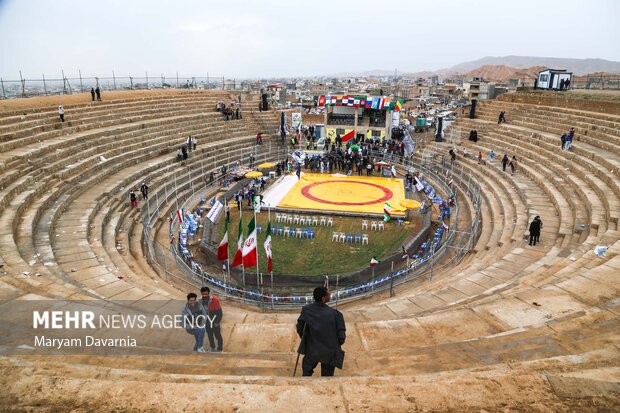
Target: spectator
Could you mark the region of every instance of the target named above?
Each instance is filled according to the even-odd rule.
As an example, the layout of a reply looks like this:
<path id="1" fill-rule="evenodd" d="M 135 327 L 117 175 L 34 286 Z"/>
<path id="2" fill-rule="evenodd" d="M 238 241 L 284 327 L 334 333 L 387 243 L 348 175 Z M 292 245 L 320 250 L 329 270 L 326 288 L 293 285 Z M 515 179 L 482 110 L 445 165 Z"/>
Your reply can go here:
<path id="1" fill-rule="evenodd" d="M 58 107 L 58 112 L 61 122 L 63 122 L 65 121 L 64 117 L 65 115 L 65 111 L 62 105 Z"/>
<path id="2" fill-rule="evenodd" d="M 498 118 L 498 124 L 502 123 L 503 122 L 505 123 L 506 121 L 505 116 L 505 112 L 503 111 L 501 111 Z"/>
<path id="3" fill-rule="evenodd" d="M 148 189 L 149 189 L 145 182 L 143 182 L 140 188 L 140 193 L 141 191 L 144 200 L 146 200 L 148 197 Z"/>
<path id="4" fill-rule="evenodd" d="M 540 233 L 543 226 L 540 216 L 536 216 L 532 222 L 529 227 L 530 236 L 529 239 L 529 245 L 531 246 L 535 246 L 537 242 L 539 242 Z"/>
<path id="5" fill-rule="evenodd" d="M 205 324 L 205 328 L 210 344 L 210 351 L 215 352 L 221 352 L 223 349 L 223 339 L 221 333 L 221 324 L 223 313 L 219 300 L 215 297 L 210 296 L 210 288 L 204 285 L 201 289 L 202 300 L 201 304 L 203 311 L 206 315 L 207 319 Z M 217 340 L 217 346 L 216 348 L 215 340 Z"/>
<path id="6" fill-rule="evenodd" d="M 513 176 L 516 170 L 517 166 L 517 160 L 516 156 L 513 156 L 511 160 L 509 166 L 510 164 L 511 172 L 511 176 Z"/>
<path id="7" fill-rule="evenodd" d="M 195 344 L 193 348 L 193 351 L 204 353 L 205 351 L 203 344 L 205 332 L 205 326 L 207 319 L 206 315 L 204 312 L 203 307 L 197 300 L 197 295 L 192 292 L 187 295 L 187 302 L 181 314 L 181 318 L 182 324 L 188 334 L 194 335 L 195 340 Z"/>
<path id="8" fill-rule="evenodd" d="M 130 190 L 129 195 L 131 206 L 133 208 L 138 206 L 138 199 L 136 194 L 135 193 L 135 189 L 131 189 L 133 190 Z"/>
<path id="9" fill-rule="evenodd" d="M 95 90 L 96 98 L 97 96 L 97 101 L 101 101 L 101 92 L 99 86 L 97 86 Z"/>
<path id="10" fill-rule="evenodd" d="M 346 339 L 346 329 L 343 314 L 327 305 L 331 295 L 325 287 L 316 287 L 313 293 L 315 302 L 303 307 L 297 322 L 296 329 L 301 341 L 297 352 L 304 355 L 302 366 L 303 376 L 312 376 L 315 368 L 320 361 L 321 365 L 321 376 L 333 376 L 336 367 L 342 368 L 344 357 L 344 353 L 341 348 Z"/>
<path id="11" fill-rule="evenodd" d="M 91 91 L 90 91 L 92 100 L 94 103 L 95 99 L 95 92 L 94 88 L 91 87 Z"/>

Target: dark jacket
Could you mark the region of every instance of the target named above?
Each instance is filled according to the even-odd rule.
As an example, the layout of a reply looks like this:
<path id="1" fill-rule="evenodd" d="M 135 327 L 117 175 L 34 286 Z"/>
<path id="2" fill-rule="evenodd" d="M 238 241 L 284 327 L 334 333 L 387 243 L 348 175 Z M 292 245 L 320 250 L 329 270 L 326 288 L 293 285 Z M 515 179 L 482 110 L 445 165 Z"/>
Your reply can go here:
<path id="1" fill-rule="evenodd" d="M 542 222 L 540 220 L 534 219 L 531 223 L 529 227 L 530 236 L 535 234 L 539 235 L 540 233 L 541 227 L 540 223 Z"/>
<path id="2" fill-rule="evenodd" d="M 346 338 L 346 329 L 343 315 L 339 311 L 332 308 L 323 303 L 319 303 L 315 303 L 304 306 L 298 319 L 296 327 L 298 334 L 302 339 L 298 349 L 298 353 L 304 354 L 312 359 L 325 364 L 342 368 L 344 357 L 344 351 L 340 348 Z"/>

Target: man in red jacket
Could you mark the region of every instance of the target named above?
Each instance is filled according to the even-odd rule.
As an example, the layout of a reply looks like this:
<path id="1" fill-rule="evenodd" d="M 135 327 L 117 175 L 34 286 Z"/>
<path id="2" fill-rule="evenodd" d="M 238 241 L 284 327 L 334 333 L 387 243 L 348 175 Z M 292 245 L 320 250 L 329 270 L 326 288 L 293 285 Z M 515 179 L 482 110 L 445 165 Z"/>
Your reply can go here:
<path id="1" fill-rule="evenodd" d="M 223 314 L 221 306 L 218 299 L 210 296 L 210 291 L 209 287 L 205 286 L 201 288 L 202 299 L 201 303 L 207 316 L 205 328 L 206 333 L 207 333 L 210 345 L 210 351 L 215 352 L 222 352 L 223 348 L 223 341 L 221 333 L 221 322 Z M 215 339 L 217 339 L 218 344 L 216 349 Z"/>

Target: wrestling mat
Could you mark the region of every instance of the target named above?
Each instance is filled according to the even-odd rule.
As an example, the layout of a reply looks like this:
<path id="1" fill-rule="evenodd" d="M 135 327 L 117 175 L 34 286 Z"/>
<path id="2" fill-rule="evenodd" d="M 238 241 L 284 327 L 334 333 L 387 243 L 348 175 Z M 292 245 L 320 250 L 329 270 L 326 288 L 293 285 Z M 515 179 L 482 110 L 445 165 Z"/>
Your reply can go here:
<path id="1" fill-rule="evenodd" d="M 319 174 L 312 174 L 304 173 L 277 205 L 278 208 L 302 210 L 316 210 L 376 214 L 383 214 L 384 202 L 390 203 L 392 216 L 405 216 L 406 209 L 400 203 L 405 200 L 404 188 L 402 179 L 373 177 Z"/>

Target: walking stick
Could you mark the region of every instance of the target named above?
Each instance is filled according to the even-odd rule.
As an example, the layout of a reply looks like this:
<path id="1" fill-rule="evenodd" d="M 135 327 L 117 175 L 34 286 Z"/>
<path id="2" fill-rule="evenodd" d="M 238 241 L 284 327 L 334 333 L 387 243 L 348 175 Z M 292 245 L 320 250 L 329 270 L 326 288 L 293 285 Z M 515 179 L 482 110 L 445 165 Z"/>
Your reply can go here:
<path id="1" fill-rule="evenodd" d="M 300 355 L 299 351 L 298 351 L 295 365 L 293 375 L 295 378 L 300 356 Z M 301 342 L 303 342 L 305 338 L 307 323 L 304 323 L 304 328 L 301 339 Z"/>

